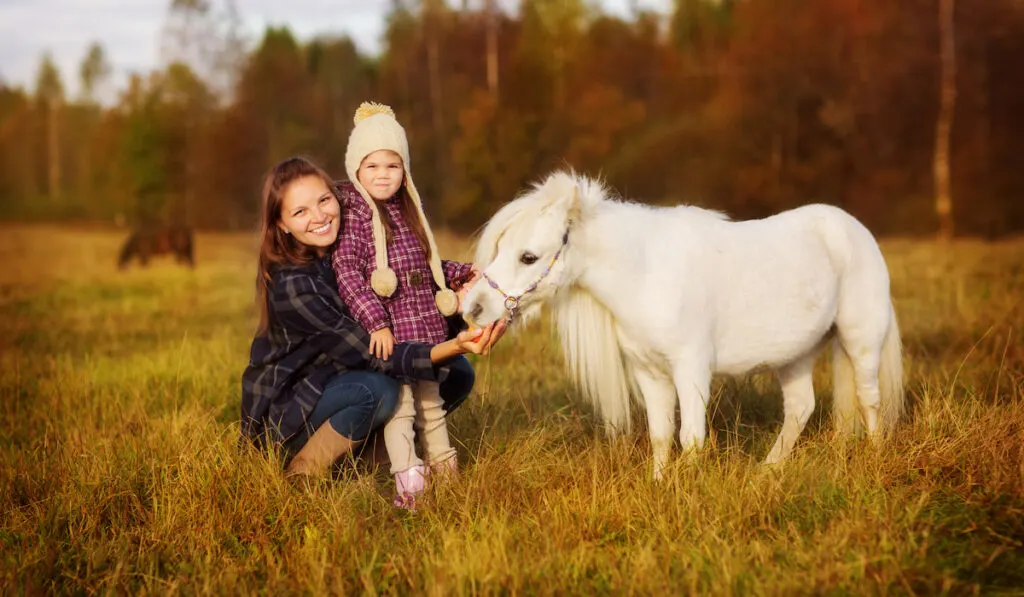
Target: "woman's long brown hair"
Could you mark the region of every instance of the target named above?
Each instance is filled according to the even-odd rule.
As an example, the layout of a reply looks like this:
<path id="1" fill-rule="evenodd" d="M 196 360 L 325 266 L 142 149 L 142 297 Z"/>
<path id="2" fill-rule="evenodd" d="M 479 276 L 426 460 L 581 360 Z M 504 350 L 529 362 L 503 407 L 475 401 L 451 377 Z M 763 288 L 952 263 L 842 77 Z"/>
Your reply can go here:
<path id="1" fill-rule="evenodd" d="M 292 182 L 307 177 L 312 176 L 320 178 L 328 188 L 334 191 L 335 185 L 328 175 L 318 165 L 303 157 L 291 157 L 275 165 L 265 176 L 262 193 L 262 204 L 260 230 L 261 239 L 256 286 L 256 303 L 259 315 L 258 335 L 266 332 L 270 324 L 269 293 L 272 282 L 270 269 L 275 265 L 298 265 L 311 263 L 318 257 L 315 249 L 299 242 L 291 235 L 285 233 L 280 226 L 283 197 Z"/>

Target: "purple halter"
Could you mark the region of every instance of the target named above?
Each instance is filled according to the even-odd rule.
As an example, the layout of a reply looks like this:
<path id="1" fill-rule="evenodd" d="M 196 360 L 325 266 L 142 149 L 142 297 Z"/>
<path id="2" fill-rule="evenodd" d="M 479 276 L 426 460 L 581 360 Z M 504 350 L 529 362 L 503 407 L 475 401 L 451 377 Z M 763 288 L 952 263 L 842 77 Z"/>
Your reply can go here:
<path id="1" fill-rule="evenodd" d="M 568 229 L 563 236 L 562 244 L 545 269 L 524 291 L 517 295 L 511 295 L 507 293 L 485 272 L 480 273 L 482 276 L 492 288 L 499 292 L 504 298 L 504 307 L 508 313 L 508 323 L 512 323 L 518 311 L 521 298 L 536 289 L 541 281 L 548 275 L 564 249 L 568 240 Z"/>

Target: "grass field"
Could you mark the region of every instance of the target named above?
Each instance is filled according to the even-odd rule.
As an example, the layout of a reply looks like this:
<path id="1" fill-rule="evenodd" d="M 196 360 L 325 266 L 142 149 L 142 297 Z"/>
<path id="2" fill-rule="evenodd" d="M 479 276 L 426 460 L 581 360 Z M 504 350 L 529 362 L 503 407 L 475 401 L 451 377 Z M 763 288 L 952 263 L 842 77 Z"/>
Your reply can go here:
<path id="1" fill-rule="evenodd" d="M 676 459 L 663 483 L 651 481 L 645 430 L 614 442 L 605 439 L 589 409 L 576 398 L 562 373 L 561 358 L 546 324 L 506 338 L 492 357 L 475 361 L 479 383 L 472 399 L 449 419 L 465 474 L 456 484 L 435 488 L 418 514 L 391 508 L 392 485 L 385 474 L 351 466 L 306 492 L 283 482 L 277 461 L 238 450 L 239 378 L 251 340 L 255 243 L 250 236 L 200 235 L 194 272 L 160 259 L 145 270 L 115 271 L 118 232 L 6 225 L 0 229 L 0 593 L 190 593 L 661 594 L 1024 594 L 1024 242 L 936 244 L 895 240 L 883 243 L 904 338 L 910 411 L 893 441 L 883 447 L 833 437 L 829 420 L 829 370 L 824 361 L 816 372 L 819 405 L 793 459 L 781 471 L 758 468 L 782 421 L 777 381 L 769 375 L 715 382 L 710 445 L 692 464 Z M 448 255 L 464 254 L 465 244 L 448 239 Z"/>

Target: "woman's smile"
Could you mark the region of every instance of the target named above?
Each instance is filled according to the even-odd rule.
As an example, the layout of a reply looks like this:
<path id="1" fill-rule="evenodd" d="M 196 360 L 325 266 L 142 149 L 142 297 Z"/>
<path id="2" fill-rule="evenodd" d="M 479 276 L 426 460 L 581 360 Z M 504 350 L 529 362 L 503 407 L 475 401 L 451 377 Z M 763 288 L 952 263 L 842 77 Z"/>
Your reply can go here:
<path id="1" fill-rule="evenodd" d="M 331 230 L 334 219 L 332 218 L 325 223 L 320 226 L 314 228 L 310 230 L 310 233 L 318 235 L 323 235 L 328 234 Z"/>

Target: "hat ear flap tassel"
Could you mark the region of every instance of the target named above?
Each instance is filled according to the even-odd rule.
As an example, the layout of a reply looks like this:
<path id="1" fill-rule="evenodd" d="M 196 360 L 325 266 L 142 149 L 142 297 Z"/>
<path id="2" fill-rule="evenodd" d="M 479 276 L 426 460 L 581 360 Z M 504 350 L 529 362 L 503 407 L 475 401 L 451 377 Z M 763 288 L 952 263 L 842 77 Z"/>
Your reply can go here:
<path id="1" fill-rule="evenodd" d="M 435 293 L 435 303 L 439 311 L 446 317 L 452 316 L 457 312 L 458 306 L 458 299 L 455 292 L 448 288 L 444 288 Z"/>
<path id="2" fill-rule="evenodd" d="M 388 265 L 388 256 L 386 242 L 386 234 L 377 205 L 364 194 L 371 210 L 371 223 L 374 245 L 374 255 L 376 268 L 370 276 L 370 283 L 371 287 L 377 295 L 385 298 L 392 296 L 397 289 L 398 283 L 397 275 Z"/>
<path id="3" fill-rule="evenodd" d="M 376 294 L 382 297 L 388 297 L 392 296 L 397 288 L 397 277 L 394 271 L 390 267 L 385 267 L 381 269 L 377 269 L 372 272 L 370 280 L 372 288 Z"/>

